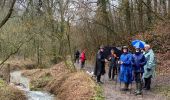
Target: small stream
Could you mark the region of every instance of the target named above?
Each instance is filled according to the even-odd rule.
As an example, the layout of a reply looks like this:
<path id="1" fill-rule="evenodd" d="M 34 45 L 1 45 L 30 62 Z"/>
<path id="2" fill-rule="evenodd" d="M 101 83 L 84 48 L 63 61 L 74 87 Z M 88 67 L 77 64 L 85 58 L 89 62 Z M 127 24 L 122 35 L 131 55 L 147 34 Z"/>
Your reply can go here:
<path id="1" fill-rule="evenodd" d="M 43 91 L 31 91 L 29 85 L 30 87 L 29 83 L 30 85 L 30 80 L 27 78 L 21 75 L 21 71 L 15 71 L 10 73 L 11 77 L 10 79 L 10 83 L 15 85 L 15 86 L 21 90 L 23 90 L 25 93 L 28 99 L 29 100 L 55 100 L 55 99 L 54 95 L 51 94 L 47 92 Z"/>

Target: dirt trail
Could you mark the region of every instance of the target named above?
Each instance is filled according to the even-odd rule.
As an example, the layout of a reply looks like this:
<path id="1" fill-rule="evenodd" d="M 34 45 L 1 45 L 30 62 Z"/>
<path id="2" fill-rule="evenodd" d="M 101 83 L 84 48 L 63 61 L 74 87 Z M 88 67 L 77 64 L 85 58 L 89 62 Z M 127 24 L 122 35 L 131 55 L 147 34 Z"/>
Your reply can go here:
<path id="1" fill-rule="evenodd" d="M 104 76 L 103 75 L 101 80 L 105 83 L 102 85 L 104 92 L 105 100 L 169 100 L 165 97 L 157 94 L 155 94 L 151 91 L 144 91 L 143 89 L 143 95 L 137 96 L 134 95 L 135 83 L 132 84 L 132 90 L 128 92 L 121 92 L 120 90 L 122 86 L 123 88 L 123 84 L 119 85 L 121 84 L 118 82 L 112 81 L 108 81 L 108 74 L 107 76 L 108 71 L 106 68 L 106 73 Z M 89 64 L 86 63 L 85 70 L 86 71 L 92 72 L 94 67 L 93 65 Z M 77 64 L 75 64 L 78 69 L 80 69 L 80 66 Z"/>

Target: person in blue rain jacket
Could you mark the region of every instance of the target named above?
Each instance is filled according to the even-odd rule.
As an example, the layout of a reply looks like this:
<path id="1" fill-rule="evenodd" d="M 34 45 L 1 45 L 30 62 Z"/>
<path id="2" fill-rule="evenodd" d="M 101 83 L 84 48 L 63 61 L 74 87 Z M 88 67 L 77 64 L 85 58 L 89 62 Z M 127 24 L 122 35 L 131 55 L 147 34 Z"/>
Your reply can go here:
<path id="1" fill-rule="evenodd" d="M 142 91 L 142 76 L 144 72 L 144 65 L 146 64 L 146 60 L 145 57 L 141 51 L 140 48 L 136 48 L 135 52 L 132 57 L 132 64 L 133 68 L 134 76 L 136 83 L 136 89 L 135 94 L 137 95 L 141 95 Z"/>
<path id="2" fill-rule="evenodd" d="M 130 83 L 132 83 L 133 79 L 132 72 L 132 54 L 128 51 L 128 47 L 127 46 L 123 46 L 122 51 L 123 49 L 123 54 L 121 55 L 120 60 L 118 63 L 120 64 L 120 69 L 119 78 L 120 82 L 123 82 L 124 84 L 124 89 L 123 87 L 122 91 L 127 91 L 130 89 L 128 88 Z"/>

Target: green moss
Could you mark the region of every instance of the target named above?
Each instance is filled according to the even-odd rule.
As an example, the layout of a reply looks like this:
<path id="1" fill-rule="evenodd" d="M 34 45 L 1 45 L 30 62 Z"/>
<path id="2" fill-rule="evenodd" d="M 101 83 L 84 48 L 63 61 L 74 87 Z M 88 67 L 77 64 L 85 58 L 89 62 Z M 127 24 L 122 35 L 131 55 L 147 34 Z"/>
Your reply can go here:
<path id="1" fill-rule="evenodd" d="M 1 79 L 0 80 L 0 87 L 4 87 L 5 86 L 5 82 Z"/>
<path id="2" fill-rule="evenodd" d="M 92 100 L 104 100 L 105 98 L 103 94 L 103 90 L 101 86 L 100 85 L 96 85 L 95 89 L 96 93 L 94 97 L 93 96 Z"/>

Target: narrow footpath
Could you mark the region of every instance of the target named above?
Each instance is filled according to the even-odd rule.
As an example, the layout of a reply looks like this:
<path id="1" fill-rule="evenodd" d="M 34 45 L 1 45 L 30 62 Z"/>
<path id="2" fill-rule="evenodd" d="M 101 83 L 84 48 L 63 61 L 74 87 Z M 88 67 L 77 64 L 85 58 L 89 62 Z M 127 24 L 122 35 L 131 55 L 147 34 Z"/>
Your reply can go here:
<path id="1" fill-rule="evenodd" d="M 135 87 L 135 83 L 134 83 L 130 86 L 131 90 L 132 91 L 124 92 L 120 91 L 120 90 L 123 86 L 123 84 L 121 84 L 117 81 L 118 82 L 114 81 L 109 81 L 108 77 L 107 73 L 108 75 L 108 70 L 106 66 L 106 73 L 104 76 L 103 75 L 101 80 L 105 83 L 103 84 L 102 85 L 104 92 L 105 100 L 169 100 L 166 97 L 156 94 L 153 93 L 151 89 L 151 91 L 144 91 L 143 89 L 143 95 L 136 96 L 134 95 Z M 87 71 L 89 72 L 93 72 L 94 67 L 95 66 L 88 63 L 87 62 L 84 69 L 87 73 Z M 79 64 L 75 64 L 76 68 L 79 69 L 80 69 L 80 65 Z M 154 83 L 154 80 L 153 81 Z"/>

